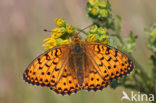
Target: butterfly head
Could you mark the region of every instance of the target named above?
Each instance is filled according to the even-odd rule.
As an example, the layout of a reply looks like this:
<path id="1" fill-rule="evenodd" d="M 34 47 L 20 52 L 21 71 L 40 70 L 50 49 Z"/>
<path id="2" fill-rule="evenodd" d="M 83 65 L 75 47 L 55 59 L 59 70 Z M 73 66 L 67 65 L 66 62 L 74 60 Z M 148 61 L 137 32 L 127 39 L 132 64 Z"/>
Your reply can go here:
<path id="1" fill-rule="evenodd" d="M 72 43 L 75 45 L 79 45 L 80 43 L 81 37 L 76 33 L 74 33 L 72 39 Z"/>

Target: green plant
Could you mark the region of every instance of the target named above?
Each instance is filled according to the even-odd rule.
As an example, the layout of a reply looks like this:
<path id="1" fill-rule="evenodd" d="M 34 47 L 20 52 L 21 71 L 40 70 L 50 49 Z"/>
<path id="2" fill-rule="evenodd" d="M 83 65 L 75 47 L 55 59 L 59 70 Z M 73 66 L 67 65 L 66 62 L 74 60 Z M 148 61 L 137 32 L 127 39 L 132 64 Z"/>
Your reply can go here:
<path id="1" fill-rule="evenodd" d="M 72 33 L 77 32 L 82 32 L 87 35 L 87 40 L 90 41 L 94 41 L 107 44 L 117 48 L 122 51 L 128 54 L 129 57 L 131 58 L 135 65 L 135 69 L 130 75 L 118 80 L 113 81 L 111 84 L 111 88 L 115 88 L 119 86 L 122 86 L 130 89 L 139 91 L 143 93 L 149 94 L 153 94 L 156 96 L 156 45 L 156 25 L 154 25 L 150 28 L 145 30 L 147 31 L 146 32 L 148 37 L 148 42 L 147 46 L 151 51 L 151 55 L 149 59 L 152 63 L 153 68 L 150 74 L 152 74 L 153 75 L 149 75 L 145 72 L 145 68 L 141 64 L 137 62 L 140 60 L 136 60 L 132 53 L 136 44 L 136 41 L 138 37 L 133 31 L 130 31 L 130 32 L 126 38 L 122 37 L 121 29 L 122 27 L 122 20 L 120 16 L 119 15 L 115 15 L 113 14 L 109 0 L 105 1 L 101 0 L 88 0 L 86 7 L 87 13 L 88 13 L 88 17 L 92 20 L 92 24 L 87 32 L 78 28 L 71 26 L 70 28 L 72 29 L 67 29 L 69 25 L 62 19 L 55 20 L 60 22 L 55 22 L 55 24 L 60 28 L 56 30 L 57 29 L 52 30 L 53 34 L 53 31 L 57 31 L 55 36 L 57 45 L 62 45 L 62 44 L 71 42 Z M 111 40 L 112 38 L 118 42 L 115 45 Z M 48 41 L 46 38 L 47 44 L 49 43 L 50 45 L 50 38 Z M 45 45 L 43 46 L 50 47 L 46 45 Z"/>

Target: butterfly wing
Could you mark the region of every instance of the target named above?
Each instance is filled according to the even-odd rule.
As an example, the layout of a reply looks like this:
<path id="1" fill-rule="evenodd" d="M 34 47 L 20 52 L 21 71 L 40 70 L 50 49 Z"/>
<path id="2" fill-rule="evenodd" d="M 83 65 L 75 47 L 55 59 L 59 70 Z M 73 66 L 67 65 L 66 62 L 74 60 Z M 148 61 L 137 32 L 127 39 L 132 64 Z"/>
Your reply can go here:
<path id="1" fill-rule="evenodd" d="M 33 61 L 28 67 L 25 71 L 23 75 L 25 81 L 34 85 L 48 86 L 52 90 L 59 94 L 65 95 L 66 94 L 70 95 L 72 93 L 76 93 L 79 89 L 80 91 L 80 86 L 79 86 L 77 77 L 74 71 L 72 70 L 74 70 L 69 62 L 69 60 L 71 52 L 71 46 L 69 45 L 63 45 L 65 46 L 60 46 L 47 51 L 35 59 Z"/>
<path id="2" fill-rule="evenodd" d="M 126 75 L 133 70 L 134 67 L 132 62 L 125 54 L 118 50 L 107 45 L 105 45 L 101 43 L 94 43 L 84 42 L 83 45 L 84 50 L 87 56 L 92 63 L 94 68 L 97 70 L 99 76 L 102 77 L 103 80 L 108 81 L 113 81 L 111 80 L 124 76 L 122 75 Z M 89 68 L 86 69 L 90 69 L 90 66 Z"/>
<path id="3" fill-rule="evenodd" d="M 58 82 L 59 81 L 65 66 L 67 64 L 68 60 L 68 56 L 70 53 L 70 49 L 68 45 L 63 45 L 65 46 L 60 46 L 49 50 L 42 54 L 32 61 L 32 63 L 28 66 L 23 75 L 23 79 L 27 82 L 34 85 L 49 86 L 47 87 L 55 86 Z"/>
<path id="4" fill-rule="evenodd" d="M 109 81 L 107 81 L 103 80 L 103 79 L 99 74 L 97 70 L 90 59 L 86 56 L 85 59 L 86 57 L 85 62 L 85 68 L 84 75 L 83 84 L 83 88 L 84 90 L 88 90 L 88 91 L 92 90 L 96 91 L 97 90 L 101 90 L 108 85 Z"/>
<path id="5" fill-rule="evenodd" d="M 50 90 L 52 90 L 59 94 L 66 95 L 66 94 L 70 95 L 72 93 L 77 93 L 77 90 L 78 92 L 81 88 L 78 82 L 78 80 L 77 76 L 73 70 L 74 68 L 73 69 L 71 65 L 70 64 L 72 63 L 68 62 L 66 66 L 65 65 L 64 70 L 60 79 L 58 83 L 54 86 L 49 87 L 52 89 Z"/>

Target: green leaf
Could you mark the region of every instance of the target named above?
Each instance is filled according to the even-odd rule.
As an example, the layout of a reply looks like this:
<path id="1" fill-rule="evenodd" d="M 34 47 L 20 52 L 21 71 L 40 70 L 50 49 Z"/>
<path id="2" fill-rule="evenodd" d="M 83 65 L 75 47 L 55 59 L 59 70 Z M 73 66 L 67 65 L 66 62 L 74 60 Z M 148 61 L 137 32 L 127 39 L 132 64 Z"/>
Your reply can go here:
<path id="1" fill-rule="evenodd" d="M 139 37 L 137 35 L 133 35 L 135 34 L 131 31 L 127 38 L 124 39 L 130 43 L 135 43 L 137 38 Z"/>
<path id="2" fill-rule="evenodd" d="M 117 15 L 117 17 L 116 15 L 117 19 L 116 32 L 119 33 L 120 33 L 122 24 L 122 20 L 121 16 Z"/>
<path id="3" fill-rule="evenodd" d="M 118 84 L 117 80 L 113 80 L 111 84 L 110 85 L 111 88 L 115 89 L 118 85 Z"/>
<path id="4" fill-rule="evenodd" d="M 149 58 L 151 59 L 154 66 L 156 66 L 156 56 L 153 55 Z"/>
<path id="5" fill-rule="evenodd" d="M 136 44 L 136 39 L 139 37 L 137 35 L 133 35 L 135 34 L 131 31 L 129 35 L 127 35 L 129 36 L 124 39 L 126 44 L 126 51 L 130 53 L 131 52 L 133 52 L 133 48 L 134 48 Z"/>

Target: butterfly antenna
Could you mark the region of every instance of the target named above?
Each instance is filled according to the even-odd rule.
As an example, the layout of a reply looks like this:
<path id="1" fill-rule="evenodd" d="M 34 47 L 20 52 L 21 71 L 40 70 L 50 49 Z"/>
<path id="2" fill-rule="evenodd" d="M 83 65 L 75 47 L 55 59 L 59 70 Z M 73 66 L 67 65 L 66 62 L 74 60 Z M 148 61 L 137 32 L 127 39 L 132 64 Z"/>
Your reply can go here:
<path id="1" fill-rule="evenodd" d="M 78 29 L 79 33 L 78 31 L 78 34 L 81 32 L 85 33 L 86 35 L 87 33 L 84 32 L 84 30 L 92 26 L 93 24 L 90 25 L 82 29 Z M 51 31 L 47 29 L 43 29 L 44 32 L 58 32 L 56 31 Z"/>
<path id="2" fill-rule="evenodd" d="M 81 31 L 82 32 L 86 34 L 84 31 L 86 29 L 92 26 L 93 24 L 90 25 L 82 29 L 79 29 L 78 35 Z"/>
<path id="3" fill-rule="evenodd" d="M 52 31 L 45 29 L 42 30 L 45 32 L 52 32 Z"/>
<path id="4" fill-rule="evenodd" d="M 54 32 L 61 33 L 57 31 L 52 31 L 45 29 L 42 30 L 45 32 L 51 32 L 49 33 Z"/>

